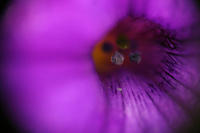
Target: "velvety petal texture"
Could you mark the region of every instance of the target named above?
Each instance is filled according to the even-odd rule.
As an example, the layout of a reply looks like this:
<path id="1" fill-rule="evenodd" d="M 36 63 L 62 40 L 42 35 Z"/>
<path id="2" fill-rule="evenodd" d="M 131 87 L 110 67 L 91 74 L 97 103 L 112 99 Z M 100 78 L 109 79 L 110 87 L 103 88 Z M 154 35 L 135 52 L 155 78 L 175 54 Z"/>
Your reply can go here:
<path id="1" fill-rule="evenodd" d="M 5 89 L 2 89 L 7 106 L 8 105 L 7 109 L 14 122 L 19 126 L 22 132 L 39 133 L 147 133 L 161 133 L 179 132 L 183 125 L 188 123 L 194 118 L 192 110 L 196 107 L 199 100 L 199 69 L 198 58 L 183 58 L 168 56 L 165 58 L 178 62 L 177 66 L 172 68 L 177 72 L 171 73 L 163 72 L 155 82 L 159 82 L 160 88 L 156 87 L 144 78 L 139 78 L 135 75 L 128 73 L 123 73 L 121 77 L 111 77 L 105 85 L 101 83 L 95 69 L 91 55 L 94 45 L 99 41 L 122 19 L 128 15 L 135 17 L 143 17 L 168 29 L 175 32 L 182 39 L 191 37 L 191 28 L 189 28 L 196 20 L 197 12 L 192 2 L 188 0 L 82 0 L 17 0 L 9 6 L 3 21 L 3 29 L 4 57 L 2 68 Z M 191 44 L 184 53 L 198 52 L 197 47 L 193 48 L 193 43 L 187 41 L 187 44 Z M 122 91 L 116 91 L 116 88 L 122 88 Z M 167 89 L 167 93 L 159 89 Z M 111 91 L 114 87 L 115 94 Z"/>
<path id="2" fill-rule="evenodd" d="M 174 29 L 178 29 L 189 26 L 190 25 L 195 22 L 198 18 L 197 8 L 194 4 L 194 1 L 188 0 L 133 0 L 132 3 L 132 9 L 133 13 L 137 16 L 141 16 L 142 15 L 159 23 L 168 28 Z"/>
<path id="3" fill-rule="evenodd" d="M 126 1 L 97 1 L 91 0 L 83 1 L 53 0 L 49 1 L 37 0 L 31 0 L 29 1 L 16 1 L 10 6 L 5 16 L 4 23 L 4 32 L 5 54 L 3 70 L 5 81 L 6 90 L 3 90 L 12 115 L 17 125 L 21 127 L 22 131 L 42 133 L 46 132 L 50 133 L 83 132 L 95 132 L 99 131 L 102 121 L 103 116 L 101 116 L 103 107 L 102 102 L 104 100 L 101 94 L 99 84 L 92 64 L 91 55 L 92 46 L 121 18 L 126 15 L 127 5 Z"/>

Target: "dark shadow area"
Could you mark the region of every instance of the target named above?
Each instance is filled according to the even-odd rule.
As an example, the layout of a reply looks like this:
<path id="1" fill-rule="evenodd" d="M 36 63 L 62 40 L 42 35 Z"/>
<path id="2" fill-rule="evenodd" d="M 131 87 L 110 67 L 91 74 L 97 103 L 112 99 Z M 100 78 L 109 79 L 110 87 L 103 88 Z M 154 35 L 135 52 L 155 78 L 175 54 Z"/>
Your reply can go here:
<path id="1" fill-rule="evenodd" d="M 6 110 L 6 106 L 4 100 L 3 102 L 1 91 L 0 94 L 0 126 L 1 124 L 0 129 L 0 133 L 18 133 L 18 129 L 16 127 L 14 123 L 12 123 L 12 122 L 9 115 Z M 1 22 L 3 17 L 6 11 L 6 10 L 11 2 L 13 0 L 0 0 L 0 24 Z M 1 53 L 3 52 L 2 49 L 3 47 L 2 40 L 1 41 L 0 45 L 1 51 L 0 49 Z M 0 89 L 2 89 L 4 87 L 1 83 L 0 85 Z M 3 32 L 1 31 L 0 31 L 1 33 Z M 2 39 L 2 36 L 0 38 Z M 2 62 L 2 57 L 1 60 Z M 2 79 L 1 80 L 2 82 Z"/>
<path id="2" fill-rule="evenodd" d="M 200 0 L 196 0 L 196 2 L 198 6 L 200 8 Z M 200 9 L 199 10 L 200 10 Z"/>
<path id="3" fill-rule="evenodd" d="M 1 0 L 0 3 L 0 20 L 1 20 L 5 12 L 12 0 Z"/>
<path id="4" fill-rule="evenodd" d="M 6 108 L 1 98 L 0 109 L 0 126 L 1 124 L 0 132 L 3 133 L 19 133 L 18 129 L 17 128 L 14 123 L 13 124 L 9 116 L 9 115 L 6 110 L 5 108 Z"/>

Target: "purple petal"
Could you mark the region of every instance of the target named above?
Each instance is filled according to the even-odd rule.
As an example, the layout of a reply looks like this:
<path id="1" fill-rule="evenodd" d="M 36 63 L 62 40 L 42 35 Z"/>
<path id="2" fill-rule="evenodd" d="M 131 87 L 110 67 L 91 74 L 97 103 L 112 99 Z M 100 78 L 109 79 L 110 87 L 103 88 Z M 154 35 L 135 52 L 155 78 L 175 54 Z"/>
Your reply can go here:
<path id="1" fill-rule="evenodd" d="M 119 19 L 125 15 L 126 9 L 126 2 L 116 1 L 87 1 L 83 2 L 79 1 L 35 1 L 23 2 L 19 1 L 12 5 L 7 12 L 5 19 L 5 45 L 6 56 L 4 60 L 4 71 L 5 81 L 7 89 L 4 91 L 12 116 L 21 128 L 30 132 L 55 132 L 59 133 L 66 132 L 95 132 L 99 129 L 101 124 L 102 104 L 103 97 L 101 95 L 97 78 L 95 73 L 90 55 L 90 52 L 93 46 Z"/>
<path id="2" fill-rule="evenodd" d="M 132 5 L 133 12 L 136 16 L 140 16 L 142 15 L 159 23 L 168 28 L 177 29 L 189 26 L 191 24 L 195 21 L 197 20 L 198 13 L 194 4 L 193 1 L 187 0 L 143 0 L 133 0 Z"/>
<path id="3" fill-rule="evenodd" d="M 127 1 L 117 0 L 108 1 L 104 0 L 95 1 L 91 0 L 83 1 L 77 1 L 53 0 L 49 1 L 43 0 L 30 1 L 26 2 L 19 1 L 14 3 L 7 12 L 4 23 L 5 39 L 5 48 L 6 56 L 4 62 L 4 71 L 6 90 L 4 90 L 5 98 L 15 122 L 23 129 L 29 132 L 38 132 L 63 133 L 68 132 L 73 133 L 86 132 L 90 133 L 101 132 L 128 132 L 161 132 L 166 133 L 175 131 L 174 128 L 177 128 L 189 120 L 188 114 L 181 102 L 177 104 L 177 99 L 181 99 L 183 103 L 196 101 L 191 91 L 186 90 L 173 80 L 173 85 L 179 86 L 177 90 L 166 93 L 156 90 L 157 88 L 152 92 L 152 84 L 144 84 L 145 80 L 125 73 L 120 79 L 123 82 L 118 87 L 118 82 L 115 78 L 108 82 L 114 86 L 113 88 L 121 87 L 123 92 L 117 92 L 114 96 L 110 91 L 109 85 L 104 88 L 108 90 L 106 97 L 101 91 L 103 86 L 99 81 L 94 69 L 90 55 L 92 49 L 95 43 L 101 39 L 127 12 Z M 153 21 L 159 23 L 166 28 L 174 29 L 181 33 L 180 28 L 189 26 L 196 20 L 192 17 L 196 15 L 195 10 L 189 1 L 182 1 L 176 6 L 175 2 L 171 0 L 163 0 L 159 1 L 153 0 L 134 0 L 132 8 L 134 16 L 144 16 Z M 178 79 L 182 81 L 189 86 L 195 86 L 199 80 L 198 72 L 194 62 L 184 66 L 182 64 L 181 75 L 172 74 Z M 127 77 L 134 78 L 127 81 Z M 196 104 L 190 104 L 192 108 Z"/>

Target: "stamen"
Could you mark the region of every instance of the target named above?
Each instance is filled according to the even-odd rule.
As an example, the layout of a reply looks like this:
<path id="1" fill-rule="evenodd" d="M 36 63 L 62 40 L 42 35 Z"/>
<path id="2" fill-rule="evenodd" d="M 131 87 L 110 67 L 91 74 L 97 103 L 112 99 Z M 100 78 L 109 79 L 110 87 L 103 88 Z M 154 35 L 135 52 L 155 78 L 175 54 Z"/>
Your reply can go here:
<path id="1" fill-rule="evenodd" d="M 104 42 L 102 48 L 103 51 L 106 52 L 111 52 L 113 49 L 113 47 L 111 43 L 109 42 Z"/>
<path id="2" fill-rule="evenodd" d="M 116 51 L 112 57 L 111 58 L 111 62 L 116 65 L 122 65 L 124 62 L 124 56 L 120 53 Z"/>
<path id="3" fill-rule="evenodd" d="M 116 43 L 117 41 L 117 46 L 122 49 L 128 49 L 129 47 L 129 43 L 130 43 L 127 37 L 123 35 L 120 35 L 117 40 Z"/>
<path id="4" fill-rule="evenodd" d="M 129 58 L 131 62 L 134 62 L 138 64 L 140 63 L 142 59 L 139 52 L 133 52 L 129 54 Z"/>

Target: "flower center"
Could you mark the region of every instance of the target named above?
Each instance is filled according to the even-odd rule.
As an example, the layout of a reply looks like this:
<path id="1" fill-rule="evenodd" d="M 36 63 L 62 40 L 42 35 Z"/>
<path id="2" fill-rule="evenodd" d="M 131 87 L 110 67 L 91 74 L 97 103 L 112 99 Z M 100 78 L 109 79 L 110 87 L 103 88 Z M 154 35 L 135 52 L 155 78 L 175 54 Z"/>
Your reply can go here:
<path id="1" fill-rule="evenodd" d="M 161 49 L 156 41 L 160 33 L 159 26 L 143 18 L 135 18 L 127 17 L 119 22 L 98 44 L 94 48 L 92 54 L 95 66 L 97 72 L 102 75 L 115 73 L 120 71 L 118 70 L 128 70 L 128 71 L 140 74 L 149 74 L 148 70 L 155 67 L 160 64 L 160 60 L 162 55 Z"/>

